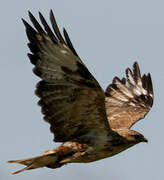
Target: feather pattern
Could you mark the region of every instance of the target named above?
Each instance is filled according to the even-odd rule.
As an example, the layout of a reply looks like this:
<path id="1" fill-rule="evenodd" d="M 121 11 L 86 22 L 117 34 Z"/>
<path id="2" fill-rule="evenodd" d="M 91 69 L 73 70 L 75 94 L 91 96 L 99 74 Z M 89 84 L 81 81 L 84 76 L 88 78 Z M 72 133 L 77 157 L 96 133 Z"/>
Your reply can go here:
<path id="1" fill-rule="evenodd" d="M 50 13 L 50 19 L 54 34 L 42 14 L 39 11 L 39 16 L 44 28 L 40 25 L 33 15 L 29 11 L 29 16 L 34 28 L 24 20 L 23 21 L 29 41 L 30 41 L 28 45 L 31 51 L 28 55 L 34 67 L 33 72 L 42 79 L 37 85 L 36 90 L 36 95 L 41 99 L 38 103 L 41 107 L 44 118 L 50 125 L 51 132 L 54 132 L 54 140 L 60 142 L 70 141 L 74 139 L 79 142 L 82 136 L 86 136 L 85 140 L 88 141 L 87 137 L 95 135 L 104 132 L 104 136 L 111 130 L 108 123 L 105 108 L 105 94 L 98 83 L 85 66 L 78 56 L 65 29 L 64 30 L 65 41 L 61 34 L 58 27 L 52 11 Z"/>
<path id="2" fill-rule="evenodd" d="M 127 79 L 123 78 L 123 80 L 121 80 L 117 77 L 113 78 L 113 83 L 107 87 L 106 92 L 106 109 L 109 123 L 111 127 L 111 128 L 115 129 L 124 128 L 129 128 L 135 123 L 139 120 L 143 118 L 149 111 L 153 104 L 153 91 L 152 82 L 150 74 L 141 76 L 140 70 L 137 62 L 135 62 L 133 66 L 133 73 L 128 67 L 126 70 L 126 75 Z"/>
<path id="3" fill-rule="evenodd" d="M 34 28 L 23 19 L 29 41 L 28 45 L 31 51 L 28 55 L 31 62 L 34 66 L 33 72 L 42 79 L 37 85 L 35 93 L 40 99 L 38 103 L 41 107 L 44 118 L 50 125 L 50 129 L 54 136 L 54 140 L 58 142 L 63 142 L 60 146 L 44 153 L 40 156 L 21 160 L 17 160 L 7 161 L 10 163 L 16 163 L 26 165 L 26 167 L 12 174 L 16 174 L 27 170 L 44 167 L 53 168 L 58 168 L 68 163 L 79 162 L 90 162 L 113 156 L 141 142 L 147 142 L 146 138 L 138 132 L 130 129 L 132 125 L 148 113 L 153 104 L 153 88 L 150 74 L 141 76 L 140 70 L 137 61 L 133 64 L 133 71 L 127 67 L 126 74 L 126 78 L 119 79 L 118 77 L 114 77 L 112 84 L 110 84 L 104 92 L 98 83 L 83 63 L 76 52 L 68 35 L 65 29 L 63 29 L 64 36 L 61 35 L 52 11 L 50 11 L 50 19 L 53 32 L 51 29 L 42 14 L 39 11 L 39 16 L 42 24 L 41 26 L 34 16 L 29 11 L 29 16 Z"/>

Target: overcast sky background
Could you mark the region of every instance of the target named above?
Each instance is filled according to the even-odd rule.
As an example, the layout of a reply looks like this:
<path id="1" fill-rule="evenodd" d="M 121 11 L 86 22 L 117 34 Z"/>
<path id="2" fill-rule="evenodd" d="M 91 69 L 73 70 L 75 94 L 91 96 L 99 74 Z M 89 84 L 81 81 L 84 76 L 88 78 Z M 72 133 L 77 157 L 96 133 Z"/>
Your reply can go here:
<path id="1" fill-rule="evenodd" d="M 18 0 L 16 1 L 2 0 L 0 8 L 0 78 L 1 82 L 0 89 L 0 107 L 1 111 L 0 124 L 0 140 L 1 144 L 0 149 L 0 179 L 3 180 L 55 180 L 78 180 L 90 179 L 99 180 L 132 180 L 147 179 L 152 180 L 156 179 L 160 180 L 164 179 L 163 163 L 164 161 L 164 133 L 163 129 L 164 123 L 163 117 L 164 105 L 164 10 L 164 1 L 156 0 L 103 0 L 99 1 L 93 0 L 85 0 L 81 1 L 73 0 L 51 0 L 47 1 L 31 0 L 26 1 Z M 34 95 L 35 84 L 38 82 L 38 78 L 32 73 L 32 67 L 26 55 L 29 51 L 27 47 L 27 39 L 23 25 L 21 21 L 22 17 L 29 21 L 27 11 L 29 10 L 37 17 L 40 10 L 48 21 L 49 19 L 49 9 L 53 9 L 56 18 L 61 30 L 65 26 L 79 55 L 83 61 L 102 86 L 104 89 L 111 81 L 114 76 L 124 76 L 125 69 L 132 66 L 133 62 L 138 60 L 142 73 L 151 72 L 154 85 L 155 100 L 154 105 L 151 111 L 144 120 L 136 124 L 133 128 L 144 134 L 149 140 L 148 144 L 141 143 L 123 152 L 116 156 L 99 161 L 87 164 L 69 164 L 56 170 L 45 168 L 28 171 L 14 176 L 10 173 L 23 167 L 23 166 L 6 163 L 6 160 L 27 158 L 39 155 L 46 150 L 54 148 L 57 144 L 53 142 L 53 136 L 49 131 L 49 125 L 42 120 L 40 109 L 36 104 L 38 100 Z"/>

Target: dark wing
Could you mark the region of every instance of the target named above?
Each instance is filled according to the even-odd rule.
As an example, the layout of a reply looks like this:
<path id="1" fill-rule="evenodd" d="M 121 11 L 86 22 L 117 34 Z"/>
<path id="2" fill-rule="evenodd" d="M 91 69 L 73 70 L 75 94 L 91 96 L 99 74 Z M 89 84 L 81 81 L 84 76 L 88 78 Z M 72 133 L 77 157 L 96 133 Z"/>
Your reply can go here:
<path id="1" fill-rule="evenodd" d="M 50 20 L 54 33 L 50 28 L 41 13 L 39 13 L 40 19 L 44 28 L 44 30 L 33 15 L 29 11 L 29 16 L 35 28 L 31 27 L 24 19 L 23 21 L 29 41 L 30 41 L 28 45 L 32 53 L 28 55 L 34 67 L 34 73 L 42 79 L 37 85 L 36 94 L 40 99 L 39 104 L 42 108 L 42 112 L 46 121 L 50 123 L 51 132 L 54 133 L 54 140 L 58 142 L 70 141 L 80 137 L 89 134 L 93 136 L 99 133 L 105 133 L 109 132 L 110 128 L 107 120 L 105 108 L 105 94 L 98 83 L 85 66 L 78 56 L 73 46 L 65 29 L 64 30 L 64 34 L 65 40 L 62 36 L 57 26 L 52 10 L 50 13 Z"/>
<path id="2" fill-rule="evenodd" d="M 126 79 L 124 78 L 121 80 L 117 77 L 114 78 L 112 84 L 108 86 L 105 93 L 106 93 L 106 110 L 110 126 L 112 129 L 125 128 L 129 128 L 135 123 L 139 120 L 143 118 L 148 113 L 151 108 L 153 104 L 153 89 L 152 82 L 150 74 L 141 76 L 138 64 L 135 62 L 133 66 L 133 73 L 129 68 L 126 70 L 126 74 L 127 78 Z"/>

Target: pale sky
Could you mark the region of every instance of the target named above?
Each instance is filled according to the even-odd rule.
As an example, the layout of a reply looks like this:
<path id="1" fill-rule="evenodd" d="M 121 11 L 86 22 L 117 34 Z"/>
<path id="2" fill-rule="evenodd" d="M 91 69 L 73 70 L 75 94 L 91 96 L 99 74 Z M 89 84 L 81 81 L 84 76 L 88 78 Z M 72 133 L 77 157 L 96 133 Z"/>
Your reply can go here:
<path id="1" fill-rule="evenodd" d="M 163 162 L 164 142 L 163 144 L 164 133 L 163 129 L 164 123 L 163 117 L 164 97 L 164 10 L 164 1 L 160 0 L 103 0 L 99 1 L 93 0 L 85 0 L 81 1 L 73 0 L 66 1 L 62 0 L 49 0 L 45 1 L 33 0 L 24 1 L 20 0 L 14 1 L 2 0 L 0 8 L 0 76 L 1 80 L 0 93 L 1 120 L 0 131 L 0 140 L 1 144 L 0 151 L 0 179 L 3 180 L 55 180 L 82 180 L 86 179 L 103 180 L 137 180 L 139 179 L 160 180 L 164 179 Z M 29 10 L 37 17 L 40 10 L 48 21 L 50 8 L 54 11 L 55 16 L 61 30 L 64 26 L 69 34 L 76 50 L 83 61 L 104 89 L 112 80 L 113 76 L 123 77 L 126 67 L 132 67 L 133 62 L 137 60 L 139 64 L 142 73 L 151 73 L 154 86 L 155 101 L 152 109 L 145 119 L 136 124 L 133 128 L 142 133 L 148 138 L 149 144 L 141 143 L 113 157 L 87 164 L 70 164 L 58 169 L 51 169 L 45 168 L 28 171 L 14 176 L 10 173 L 23 167 L 23 166 L 5 163 L 9 160 L 27 158 L 39 155 L 48 149 L 52 149 L 58 145 L 53 142 L 53 136 L 49 131 L 49 125 L 42 120 L 42 115 L 39 108 L 36 104 L 38 99 L 34 94 L 35 86 L 39 79 L 32 72 L 33 67 L 30 63 L 26 55 L 29 51 L 27 47 L 27 39 L 21 18 L 25 18 L 29 22 L 27 11 Z"/>

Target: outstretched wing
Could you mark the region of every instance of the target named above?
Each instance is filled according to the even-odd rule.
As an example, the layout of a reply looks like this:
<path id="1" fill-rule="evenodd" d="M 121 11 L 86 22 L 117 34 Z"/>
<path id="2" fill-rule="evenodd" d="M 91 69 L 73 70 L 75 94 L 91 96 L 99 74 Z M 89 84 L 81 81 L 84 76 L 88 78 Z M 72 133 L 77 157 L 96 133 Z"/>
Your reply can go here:
<path id="1" fill-rule="evenodd" d="M 127 78 L 124 78 L 121 80 L 117 77 L 114 78 L 112 84 L 109 85 L 106 90 L 106 99 L 105 97 L 106 105 L 106 110 L 110 126 L 112 129 L 125 128 L 129 128 L 135 123 L 139 120 L 143 118 L 148 113 L 151 108 L 153 104 L 153 88 L 152 84 L 151 75 L 150 74 L 146 75 L 144 74 L 141 78 L 140 70 L 138 65 L 136 61 L 133 66 L 133 72 L 128 68 L 127 67 L 126 74 Z"/>
<path id="2" fill-rule="evenodd" d="M 40 99 L 39 104 L 42 108 L 42 112 L 46 121 L 50 123 L 51 132 L 54 133 L 54 141 L 60 142 L 71 141 L 87 134 L 93 136 L 99 133 L 108 133 L 110 129 L 106 116 L 105 105 L 105 94 L 98 83 L 85 66 L 78 56 L 73 46 L 65 29 L 64 30 L 64 34 L 65 40 L 62 36 L 57 26 L 52 10 L 50 13 L 50 19 L 54 34 L 40 12 L 39 15 L 41 21 L 44 28 L 44 30 L 33 15 L 29 11 L 29 16 L 35 28 L 31 27 L 24 19 L 23 21 L 29 41 L 30 41 L 28 45 L 32 53 L 28 55 L 34 67 L 34 73 L 42 79 L 37 85 L 36 94 Z"/>

